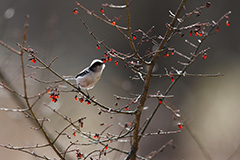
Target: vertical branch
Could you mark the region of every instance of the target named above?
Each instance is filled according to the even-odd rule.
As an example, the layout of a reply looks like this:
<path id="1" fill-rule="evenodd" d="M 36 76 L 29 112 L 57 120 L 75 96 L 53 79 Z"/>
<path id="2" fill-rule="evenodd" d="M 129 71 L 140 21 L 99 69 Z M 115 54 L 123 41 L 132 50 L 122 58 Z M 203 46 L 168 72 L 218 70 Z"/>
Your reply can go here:
<path id="1" fill-rule="evenodd" d="M 146 65 L 148 65 L 151 63 L 148 63 L 141 57 L 140 56 L 137 52 L 137 51 L 134 45 L 131 33 L 130 22 L 130 18 L 129 5 L 128 0 L 126 0 L 126 4 L 127 18 L 127 23 L 128 37 L 129 42 L 133 51 L 135 56 L 139 59 L 140 62 Z"/>
<path id="2" fill-rule="evenodd" d="M 140 139 L 139 134 L 140 119 L 141 117 L 142 111 L 146 101 L 149 87 L 152 73 L 153 71 L 153 69 L 157 60 L 160 55 L 160 52 L 157 52 L 157 53 L 153 59 L 149 67 L 145 81 L 144 87 L 143 88 L 143 92 L 140 101 L 140 105 L 136 113 L 135 125 L 135 129 L 133 135 L 133 142 L 131 151 L 126 159 L 135 160 L 136 158 L 136 154 L 137 152 Z M 158 50 L 159 51 L 161 51 L 166 44 L 173 30 L 172 26 L 175 26 L 176 21 L 182 10 L 186 2 L 186 0 L 182 0 L 182 1 L 178 9 L 177 10 L 176 14 L 170 25 L 172 27 L 168 27 L 168 30 L 167 30 L 163 40 L 162 41 Z M 127 5 L 128 21 L 128 32 L 130 32 L 129 21 L 128 1 L 129 0 L 126 0 Z M 145 127 L 144 131 L 146 129 Z"/>
<path id="3" fill-rule="evenodd" d="M 46 132 L 43 128 L 43 127 L 38 120 L 32 109 L 28 98 L 27 89 L 26 78 L 25 74 L 24 59 L 24 48 L 23 48 L 25 45 L 26 41 L 26 37 L 29 24 L 29 15 L 27 15 L 26 18 L 24 28 L 24 34 L 23 38 L 22 47 L 20 53 L 21 58 L 22 74 L 24 90 L 24 98 L 28 108 L 33 118 L 41 130 L 47 140 L 49 144 L 55 152 L 59 157 L 60 158 L 63 160 L 64 160 L 64 159 L 60 153 L 55 146 L 54 146 Z"/>

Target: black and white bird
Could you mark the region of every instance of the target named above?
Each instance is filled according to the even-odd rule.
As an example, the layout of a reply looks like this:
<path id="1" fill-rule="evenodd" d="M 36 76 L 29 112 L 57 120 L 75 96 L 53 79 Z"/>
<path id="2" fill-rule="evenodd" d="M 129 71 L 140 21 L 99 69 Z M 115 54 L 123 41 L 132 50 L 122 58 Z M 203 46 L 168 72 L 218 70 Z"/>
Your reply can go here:
<path id="1" fill-rule="evenodd" d="M 88 90 L 93 88 L 97 82 L 98 82 L 101 77 L 103 71 L 105 67 L 105 65 L 103 61 L 98 59 L 94 59 L 96 60 L 93 60 L 89 67 L 88 67 L 83 70 L 78 74 L 76 75 L 74 79 L 75 79 L 77 84 L 79 88 L 80 89 L 84 89 L 88 94 Z"/>

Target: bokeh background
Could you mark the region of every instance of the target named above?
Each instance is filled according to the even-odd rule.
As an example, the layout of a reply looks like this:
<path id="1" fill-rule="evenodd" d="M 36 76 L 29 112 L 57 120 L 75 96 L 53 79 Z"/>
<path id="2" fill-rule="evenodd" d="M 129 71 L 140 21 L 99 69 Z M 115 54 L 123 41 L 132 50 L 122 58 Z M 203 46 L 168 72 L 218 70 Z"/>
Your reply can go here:
<path id="1" fill-rule="evenodd" d="M 199 59 L 187 72 L 192 73 L 223 73 L 224 77 L 212 78 L 196 78 L 191 77 L 181 78 L 171 92 L 175 97 L 166 101 L 175 109 L 179 109 L 186 125 L 180 134 L 152 137 L 148 137 L 142 140 L 138 154 L 145 155 L 159 148 L 169 140 L 173 138 L 176 148 L 172 149 L 170 145 L 154 159 L 172 160 L 181 159 L 188 159 L 203 160 L 207 159 L 201 151 L 194 138 L 200 143 L 212 160 L 240 160 L 240 138 L 239 134 L 240 128 L 240 105 L 239 80 L 240 76 L 239 35 L 239 2 L 232 0 L 212 0 L 211 8 L 204 10 L 202 15 L 198 18 L 194 17 L 188 20 L 185 24 L 206 20 L 217 20 L 225 13 L 231 10 L 230 21 L 230 27 L 226 27 L 224 21 L 220 27 L 220 31 L 206 40 L 203 47 L 211 46 L 207 60 Z M 17 49 L 16 43 L 22 43 L 24 23 L 26 14 L 30 15 L 29 27 L 27 37 L 27 44 L 37 51 L 40 58 L 48 64 L 55 56 L 59 57 L 52 67 L 57 72 L 62 75 L 74 75 L 89 64 L 93 59 L 102 57 L 105 51 L 102 46 L 98 51 L 96 47 L 96 42 L 88 33 L 79 20 L 79 16 L 83 19 L 94 33 L 110 47 L 125 53 L 131 52 L 130 46 L 124 37 L 115 29 L 80 10 L 77 16 L 71 12 L 75 7 L 75 1 L 54 0 L 50 1 L 14 0 L 0 0 L 0 39 L 9 45 Z M 103 130 L 105 126 L 99 126 L 100 122 L 115 125 L 108 130 L 117 134 L 121 127 L 118 123 L 131 122 L 134 117 L 120 116 L 104 114 L 99 117 L 97 108 L 83 105 L 73 100 L 75 95 L 71 93 L 66 94 L 62 93 L 57 104 L 52 104 L 47 96 L 37 104 L 35 110 L 38 116 L 51 118 L 51 122 L 46 123 L 46 127 L 51 136 L 56 136 L 55 130 L 59 130 L 68 124 L 42 105 L 45 103 L 57 109 L 62 113 L 74 119 L 87 116 L 84 126 L 85 131 L 99 132 Z M 140 29 L 147 31 L 152 25 L 156 26 L 151 35 L 162 35 L 166 32 L 165 23 L 170 23 L 169 10 L 175 11 L 181 1 L 173 0 L 146 0 L 144 1 L 133 1 L 130 8 L 131 14 L 131 25 L 133 30 Z M 96 87 L 89 92 L 101 102 L 113 107 L 116 101 L 113 95 L 129 96 L 141 92 L 142 82 L 132 81 L 129 76 L 134 75 L 120 63 L 117 67 L 112 63 L 108 63 L 101 79 Z M 40 132 L 30 129 L 34 124 L 21 113 L 16 113 L 0 111 L 0 144 L 11 144 L 15 146 L 28 146 L 47 143 Z M 0 51 L 0 66 L 1 78 L 17 91 L 23 94 L 22 87 L 20 58 L 1 46 Z M 156 132 L 159 128 L 165 131 L 177 130 L 177 121 L 172 120 L 172 114 L 168 109 L 161 107 L 158 112 L 147 132 Z M 0 88 L 0 108 L 14 108 L 25 104 L 14 98 L 11 94 Z M 100 15 L 101 3 L 124 4 L 125 1 L 108 0 L 94 1 L 80 0 L 82 5 Z M 0 159 L 18 159 L 31 160 L 36 158 L 20 152 L 0 148 Z M 159 60 L 155 73 L 164 73 L 164 67 L 170 70 L 170 67 L 181 68 L 176 62 L 180 58 L 175 56 Z M 156 78 L 152 82 L 150 93 L 154 93 L 158 90 L 164 91 L 170 83 L 170 78 Z M 116 23 L 126 27 L 126 15 L 125 10 L 105 8 L 105 13 L 111 18 L 117 17 L 121 15 L 121 19 Z M 172 41 L 170 45 L 174 45 L 180 52 L 190 53 L 192 48 L 183 43 L 183 39 L 177 38 Z M 38 71 L 27 68 L 28 73 L 36 72 L 35 77 L 45 80 L 53 80 L 57 78 L 47 71 Z M 46 86 L 29 79 L 29 94 L 39 93 Z M 189 11 L 205 3 L 206 1 L 193 0 L 187 2 L 186 8 Z M 157 102 L 148 100 L 147 105 L 149 109 L 144 112 L 143 119 L 148 117 Z M 56 156 L 50 149 L 42 149 L 35 152 L 52 157 Z M 62 137 L 57 145 L 61 148 L 65 148 L 69 141 L 66 137 Z M 114 152 L 108 157 L 103 158 L 122 159 L 123 155 Z M 149 43 L 138 48 L 143 53 L 148 48 L 152 47 Z M 129 143 L 123 143 L 115 145 L 121 148 L 128 149 Z M 92 148 L 83 146 L 82 151 L 89 152 Z M 190 39 L 197 44 L 196 38 Z M 118 102 L 123 106 L 126 102 Z M 193 135 L 190 134 L 189 129 Z"/>

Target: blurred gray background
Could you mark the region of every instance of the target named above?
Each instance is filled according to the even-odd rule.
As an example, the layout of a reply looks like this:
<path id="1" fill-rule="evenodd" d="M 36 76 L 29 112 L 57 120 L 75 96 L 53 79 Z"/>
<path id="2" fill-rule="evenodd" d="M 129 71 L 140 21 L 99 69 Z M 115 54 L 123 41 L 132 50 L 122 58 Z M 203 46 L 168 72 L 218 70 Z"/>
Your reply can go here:
<path id="1" fill-rule="evenodd" d="M 223 73 L 224 77 L 214 78 L 197 78 L 191 77 L 181 78 L 171 92 L 176 97 L 165 101 L 175 109 L 180 109 L 186 124 L 213 160 L 230 160 L 234 152 L 234 160 L 240 159 L 240 138 L 239 134 L 240 128 L 240 105 L 239 80 L 240 76 L 239 35 L 239 2 L 232 0 L 212 0 L 211 8 L 204 10 L 202 15 L 198 18 L 192 17 L 185 24 L 206 20 L 217 20 L 225 13 L 231 10 L 230 21 L 230 27 L 226 27 L 224 20 L 218 33 L 208 38 L 202 47 L 211 46 L 207 60 L 198 59 L 189 69 L 188 73 Z M 79 20 L 79 16 L 83 19 L 94 33 L 110 47 L 122 52 L 131 52 L 130 46 L 126 40 L 116 29 L 99 21 L 94 17 L 88 15 L 80 9 L 78 15 L 74 15 L 72 11 L 75 7 L 75 1 L 54 0 L 50 1 L 14 0 L 0 0 L 0 39 L 9 45 L 19 50 L 15 43 L 22 43 L 24 23 L 26 14 L 30 15 L 29 27 L 27 37 L 27 44 L 39 53 L 36 55 L 48 64 L 55 56 L 59 57 L 52 67 L 61 75 L 74 75 L 91 63 L 92 59 L 103 57 L 105 51 L 102 47 L 97 51 L 96 42 L 88 33 Z M 53 104 L 47 96 L 37 104 L 35 110 L 38 116 L 51 118 L 51 122 L 46 124 L 47 129 L 54 136 L 56 130 L 63 128 L 67 123 L 43 106 L 43 102 L 55 107 L 62 113 L 76 119 L 84 116 L 88 117 L 84 124 L 85 131 L 99 132 L 103 130 L 105 126 L 100 126 L 99 121 L 108 124 L 114 123 L 114 127 L 110 128 L 109 132 L 117 133 L 121 128 L 118 123 L 131 122 L 134 117 L 114 116 L 106 114 L 98 116 L 98 109 L 92 106 L 88 107 L 73 100 L 75 95 L 62 93 L 59 102 Z M 147 31 L 152 25 L 156 26 L 151 35 L 163 35 L 166 30 L 165 23 L 170 23 L 169 10 L 175 11 L 180 2 L 175 0 L 146 0 L 144 1 L 133 1 L 130 8 L 131 16 L 131 25 L 133 30 L 140 29 Z M 130 81 L 129 76 L 133 74 L 120 63 L 117 67 L 113 63 L 108 63 L 101 79 L 95 88 L 89 92 L 101 102 L 114 108 L 115 101 L 113 94 L 130 97 L 129 93 L 140 93 L 142 82 Z M 177 148 L 173 149 L 169 146 L 154 159 L 178 160 L 183 159 L 205 160 L 206 159 L 187 129 L 183 128 L 182 133 L 173 135 L 150 137 L 143 139 L 140 144 L 139 155 L 146 155 L 159 148 L 172 138 Z M 0 144 L 11 144 L 15 146 L 24 146 L 47 143 L 39 132 L 30 129 L 34 124 L 21 113 L 4 112 L 0 110 Z M 1 46 L 0 51 L 0 70 L 3 77 L 13 88 L 22 93 L 22 86 L 20 62 L 20 58 Z M 177 121 L 173 121 L 171 112 L 165 108 L 161 107 L 158 112 L 147 132 L 156 132 L 158 128 L 165 131 L 177 129 Z M 19 159 L 30 160 L 36 158 L 20 152 L 0 148 L 0 159 Z M 178 69 L 182 67 L 175 62 L 181 58 L 174 56 L 159 60 L 155 73 L 164 73 L 164 67 L 169 68 L 173 66 Z M 101 3 L 125 4 L 125 1 L 91 1 L 81 0 L 80 3 L 90 10 L 94 10 L 96 14 L 100 15 Z M 12 99 L 10 94 L 0 87 L 0 108 L 4 107 L 13 108 L 20 104 Z M 170 83 L 170 78 L 156 78 L 152 82 L 150 93 L 154 93 L 158 90 L 164 91 Z M 126 15 L 125 10 L 105 8 L 105 13 L 111 18 L 122 16 L 117 23 L 126 27 Z M 193 50 L 183 42 L 176 38 L 169 44 L 175 46 L 179 51 L 187 54 Z M 37 93 L 47 87 L 28 78 L 30 94 Z M 54 76 L 46 71 L 36 71 L 35 77 L 45 80 L 56 80 Z M 190 11 L 206 2 L 201 0 L 187 1 L 186 9 Z M 149 108 L 143 115 L 143 119 L 148 117 L 157 102 L 151 101 L 146 104 Z M 37 153 L 46 155 L 50 157 L 56 156 L 50 149 L 40 149 Z M 70 141 L 64 136 L 58 146 L 63 147 Z M 139 47 L 142 52 L 153 46 L 147 44 Z M 111 153 L 110 159 L 117 159 L 123 155 Z M 128 149 L 128 143 L 115 145 L 121 148 Z M 89 152 L 92 148 L 84 147 L 82 151 Z M 37 70 L 27 68 L 28 74 Z M 193 42 L 197 43 L 196 39 L 192 38 Z M 120 106 L 126 102 L 120 102 Z"/>

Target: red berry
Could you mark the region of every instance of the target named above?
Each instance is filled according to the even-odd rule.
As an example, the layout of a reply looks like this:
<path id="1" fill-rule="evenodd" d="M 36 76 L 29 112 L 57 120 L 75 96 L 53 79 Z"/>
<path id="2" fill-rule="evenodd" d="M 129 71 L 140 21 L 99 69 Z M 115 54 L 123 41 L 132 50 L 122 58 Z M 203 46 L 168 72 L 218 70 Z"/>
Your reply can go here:
<path id="1" fill-rule="evenodd" d="M 104 9 L 102 7 L 100 10 L 101 13 L 104 13 Z"/>
<path id="2" fill-rule="evenodd" d="M 168 57 L 169 55 L 170 54 L 166 53 L 165 52 L 164 57 Z"/>
<path id="3" fill-rule="evenodd" d="M 78 99 L 77 94 L 75 97 L 75 101 L 79 100 Z"/>
<path id="4" fill-rule="evenodd" d="M 159 99 L 159 103 L 162 104 L 162 99 Z"/>
<path id="5" fill-rule="evenodd" d="M 183 129 L 183 124 L 182 123 L 178 123 L 178 126 L 180 130 Z"/>
<path id="6" fill-rule="evenodd" d="M 114 20 L 112 20 L 112 25 L 115 26 L 116 25 L 116 21 Z"/>
<path id="7" fill-rule="evenodd" d="M 96 49 L 99 50 L 100 48 L 100 47 L 97 43 Z"/>
<path id="8" fill-rule="evenodd" d="M 75 133 L 74 131 L 73 136 L 76 137 L 76 132 Z"/>
<path id="9" fill-rule="evenodd" d="M 173 50 L 172 55 L 174 55 L 174 51 Z"/>
<path id="10" fill-rule="evenodd" d="M 137 38 L 136 35 L 132 34 L 133 41 L 134 40 L 138 39 Z"/>
<path id="11" fill-rule="evenodd" d="M 198 36 L 199 35 L 198 32 L 195 32 L 195 36 Z"/>
<path id="12" fill-rule="evenodd" d="M 219 27 L 217 27 L 216 30 L 216 32 L 219 32 Z"/>
<path id="13" fill-rule="evenodd" d="M 171 82 L 175 82 L 173 81 L 175 80 L 173 76 L 171 79 Z"/>
<path id="14" fill-rule="evenodd" d="M 115 61 L 115 65 L 118 66 L 118 61 Z"/>
<path id="15" fill-rule="evenodd" d="M 192 36 L 192 32 L 193 32 L 191 29 L 189 35 Z"/>
<path id="16" fill-rule="evenodd" d="M 230 21 L 227 20 L 226 23 L 227 26 L 230 26 Z"/>
<path id="17" fill-rule="evenodd" d="M 79 100 L 82 104 L 83 101 L 83 98 L 79 98 Z"/>
<path id="18" fill-rule="evenodd" d="M 127 112 L 129 109 L 129 107 L 124 108 L 126 109 Z"/>
<path id="19" fill-rule="evenodd" d="M 82 156 L 82 154 L 81 153 L 78 153 L 77 152 L 76 157 L 81 158 Z"/>
<path id="20" fill-rule="evenodd" d="M 36 62 L 35 57 L 34 59 L 33 57 L 32 61 L 35 65 Z"/>
<path id="21" fill-rule="evenodd" d="M 76 16 L 78 13 L 78 9 L 76 7 L 73 11 L 73 12 Z"/>
<path id="22" fill-rule="evenodd" d="M 108 149 L 108 145 L 106 145 L 105 147 L 106 151 Z"/>
<path id="23" fill-rule="evenodd" d="M 207 57 L 207 55 L 205 54 L 203 54 L 202 58 L 205 60 Z"/>

